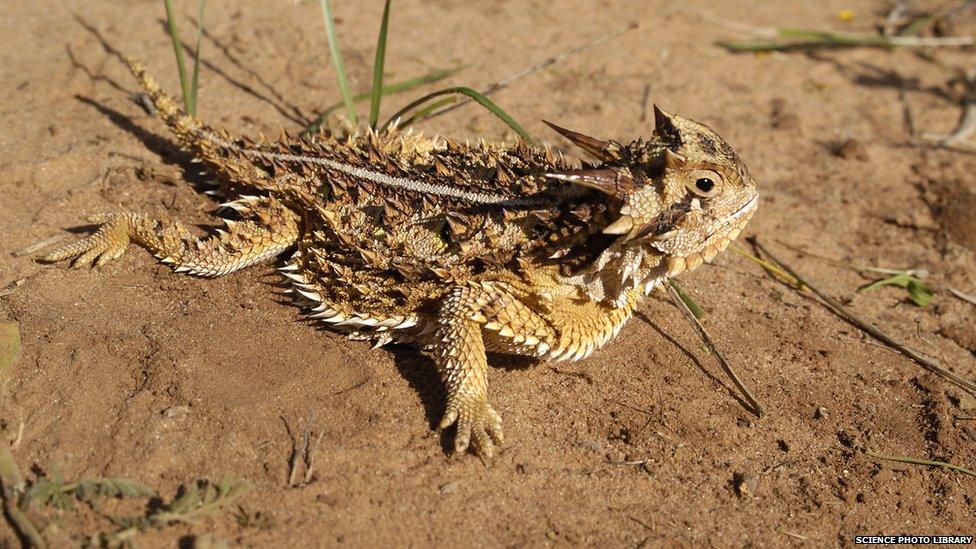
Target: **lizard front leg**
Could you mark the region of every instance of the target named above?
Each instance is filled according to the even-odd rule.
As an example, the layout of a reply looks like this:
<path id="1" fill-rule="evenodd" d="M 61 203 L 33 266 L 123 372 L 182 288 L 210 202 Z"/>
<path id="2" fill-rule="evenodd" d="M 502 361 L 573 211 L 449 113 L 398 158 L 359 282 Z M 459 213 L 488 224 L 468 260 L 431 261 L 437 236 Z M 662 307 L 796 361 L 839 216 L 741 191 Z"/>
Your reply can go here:
<path id="1" fill-rule="evenodd" d="M 299 234 L 298 216 L 274 198 L 248 197 L 229 204 L 245 217 L 240 221 L 226 220 L 227 230 L 218 230 L 218 234 L 202 240 L 196 238 L 179 222 L 165 225 L 144 215 L 132 213 L 113 213 L 90 216 L 88 220 L 101 225 L 95 233 L 81 240 L 62 247 L 41 258 L 49 263 L 73 258 L 73 267 L 92 265 L 100 266 L 123 255 L 132 241 L 145 248 L 161 261 L 174 267 L 175 271 L 210 277 L 227 274 L 276 256 L 296 242 Z"/>
<path id="2" fill-rule="evenodd" d="M 488 402 L 488 367 L 481 326 L 476 318 L 484 297 L 476 287 L 464 286 L 453 289 L 442 305 L 437 320 L 437 326 L 429 348 L 434 354 L 435 363 L 447 390 L 447 408 L 439 428 L 444 429 L 456 423 L 457 431 L 454 441 L 455 453 L 464 453 L 470 445 L 487 466 L 493 457 L 493 444 L 503 444 L 501 417 Z"/>
<path id="3" fill-rule="evenodd" d="M 487 342 L 493 350 L 537 356 L 545 354 L 558 340 L 557 334 L 546 320 L 520 299 L 528 295 L 503 282 L 474 282 L 455 288 L 442 304 L 437 320 L 437 326 L 429 348 L 434 351 L 436 364 L 447 388 L 448 402 L 446 413 L 440 425 L 441 430 L 457 422 L 454 446 L 457 453 L 463 452 L 470 446 L 487 465 L 492 458 L 495 444 L 503 444 L 501 417 L 488 402 L 488 366 L 485 353 Z"/>

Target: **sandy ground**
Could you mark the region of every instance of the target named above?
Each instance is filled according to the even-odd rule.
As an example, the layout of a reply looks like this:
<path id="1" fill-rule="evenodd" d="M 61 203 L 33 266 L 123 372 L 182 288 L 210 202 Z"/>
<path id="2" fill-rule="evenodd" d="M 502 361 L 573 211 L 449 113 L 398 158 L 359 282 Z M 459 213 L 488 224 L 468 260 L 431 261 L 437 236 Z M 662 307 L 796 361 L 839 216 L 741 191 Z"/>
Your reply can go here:
<path id="1" fill-rule="evenodd" d="M 175 546 L 204 534 L 239 545 L 264 546 L 288 540 L 305 545 L 659 545 L 846 545 L 856 533 L 974 534 L 976 479 L 940 469 L 876 461 L 865 450 L 976 466 L 975 400 L 862 334 L 731 252 L 681 280 L 708 310 L 707 327 L 768 411 L 757 420 L 733 397 L 732 386 L 670 303 L 652 297 L 619 338 L 585 362 L 551 368 L 501 359 L 492 373 L 492 400 L 505 417 L 507 446 L 491 470 L 472 457 L 452 459 L 434 427 L 445 401 L 430 363 L 410 348 L 376 351 L 306 324 L 280 294 L 272 268 L 260 267 L 214 281 L 177 276 L 139 249 L 98 270 L 71 271 L 10 252 L 79 225 L 86 214 L 123 208 L 191 222 L 207 222 L 215 204 L 196 190 L 194 170 L 167 140 L 165 129 L 132 100 L 135 84 L 105 45 L 135 54 L 175 93 L 179 88 L 160 1 L 47 1 L 7 3 L 0 21 L 0 286 L 30 277 L 0 300 L 0 320 L 19 322 L 25 348 L 10 387 L 12 406 L 25 426 L 14 455 L 30 478 L 58 468 L 65 478 L 123 476 L 156 488 L 165 499 L 199 479 L 239 478 L 252 492 L 224 510 L 196 521 L 138 535 L 143 546 Z M 742 154 L 761 186 L 762 206 L 747 230 L 853 310 L 971 379 L 976 376 L 976 308 L 941 291 L 929 307 L 915 307 L 897 287 L 855 295 L 868 278 L 788 246 L 853 265 L 927 268 L 935 285 L 976 293 L 975 155 L 913 146 L 903 115 L 906 103 L 918 132 L 951 132 L 960 114 L 945 70 L 906 51 L 863 50 L 781 55 L 732 55 L 711 44 L 734 33 L 668 1 L 400 1 L 394 3 L 387 63 L 393 81 L 448 66 L 467 65 L 449 84 L 484 86 L 556 53 L 638 20 L 641 28 L 518 82 L 494 98 L 532 133 L 557 143 L 541 117 L 599 136 L 626 139 L 651 132 L 644 90 L 651 101 L 715 127 Z M 317 2 L 250 1 L 209 3 L 199 112 L 232 132 L 276 134 L 337 100 Z M 756 25 L 868 30 L 891 7 L 884 1 L 767 2 L 691 2 L 724 18 Z M 339 30 L 354 88 L 368 88 L 381 2 L 336 1 Z M 471 106 L 424 124 L 424 131 L 497 139 L 510 135 L 491 115 Z M 311 483 L 287 486 L 293 440 L 306 426 L 323 434 Z M 75 539 L 112 527 L 83 506 L 55 516 Z M 959 67 L 972 62 L 971 52 L 945 52 L 942 59 Z M 196 2 L 177 2 L 186 37 Z M 972 14 L 959 18 L 955 33 L 974 34 Z M 387 114 L 419 92 L 387 99 Z M 18 544 L 3 522 L 0 547 Z M 841 9 L 854 10 L 852 23 L 837 20 Z"/>

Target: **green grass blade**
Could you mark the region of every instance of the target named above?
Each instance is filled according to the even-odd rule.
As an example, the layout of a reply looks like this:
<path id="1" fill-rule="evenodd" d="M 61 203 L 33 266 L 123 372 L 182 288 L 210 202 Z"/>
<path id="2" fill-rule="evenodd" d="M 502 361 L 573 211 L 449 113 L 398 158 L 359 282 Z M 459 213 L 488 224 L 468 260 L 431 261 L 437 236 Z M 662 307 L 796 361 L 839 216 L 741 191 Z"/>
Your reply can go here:
<path id="1" fill-rule="evenodd" d="M 772 275 L 779 278 L 783 281 L 799 290 L 805 290 L 806 286 L 788 273 L 781 269 L 775 265 L 747 252 L 733 243 L 728 249 L 756 263 Z"/>
<path id="2" fill-rule="evenodd" d="M 467 96 L 491 112 L 509 126 L 520 136 L 522 140 L 531 145 L 535 144 L 534 139 L 526 132 L 524 128 L 496 104 L 479 92 L 469 87 L 451 87 L 428 94 L 412 102 L 393 115 L 382 127 L 384 129 L 389 128 L 396 120 L 400 119 L 407 113 L 432 99 L 445 95 L 459 94 Z"/>
<path id="3" fill-rule="evenodd" d="M 164 0 L 167 18 L 167 23 L 175 54 L 181 85 L 184 104 L 189 111 L 191 99 L 190 83 L 187 76 L 183 52 L 171 0 Z"/>
<path id="4" fill-rule="evenodd" d="M 323 12 L 329 48 L 334 68 L 336 72 L 341 94 L 349 121 L 355 126 L 358 121 L 353 98 L 349 88 L 348 79 L 345 70 L 335 28 L 331 4 L 331 0 L 320 0 L 321 7 Z"/>
<path id="5" fill-rule="evenodd" d="M 778 40 L 740 41 L 730 41 L 720 40 L 714 43 L 733 52 L 750 51 L 782 51 L 809 50 L 821 48 L 878 47 L 889 47 L 895 45 L 887 37 L 876 34 L 864 34 L 822 31 L 810 29 L 788 28 L 777 28 L 777 37 L 788 39 L 786 42 Z"/>
<path id="6" fill-rule="evenodd" d="M 391 0 L 386 0 L 379 34 L 377 42 L 376 53 L 374 64 L 369 122 L 370 127 L 375 130 L 378 122 L 382 92 L 383 75 L 384 69 L 388 26 L 391 3 Z"/>
<path id="7" fill-rule="evenodd" d="M 785 28 L 779 28 L 777 31 L 778 35 L 785 38 L 795 38 L 806 39 L 832 45 L 841 46 L 881 46 L 890 45 L 887 38 L 879 34 L 862 34 L 820 31 L 809 29 Z"/>
<path id="8" fill-rule="evenodd" d="M 383 85 L 381 93 L 384 96 L 412 89 L 423 85 L 440 81 L 454 75 L 462 70 L 464 66 L 436 70 L 428 74 L 393 83 L 388 85 Z M 304 132 L 307 136 L 317 132 L 326 119 L 334 112 L 344 106 L 344 102 L 339 102 L 328 107 L 308 126 Z M 372 97 L 372 90 L 359 93 L 353 96 L 354 102 L 359 102 Z"/>
<path id="9" fill-rule="evenodd" d="M 200 54 L 204 25 L 204 20 L 205 0 L 200 0 L 199 4 L 198 27 L 198 31 L 194 51 L 194 61 L 190 93 L 191 103 L 187 107 L 188 112 L 193 115 L 196 115 L 197 109 L 197 100 L 199 83 L 200 63 Z"/>
<path id="10" fill-rule="evenodd" d="M 401 127 L 408 127 L 417 123 L 427 118 L 440 109 L 458 102 L 457 96 L 453 96 L 434 101 L 422 108 L 416 110 L 411 116 L 400 123 Z"/>
<path id="11" fill-rule="evenodd" d="M 668 283 L 675 291 L 681 300 L 687 307 L 696 319 L 702 319 L 706 314 L 703 308 L 689 295 L 682 289 L 674 279 L 669 279 Z"/>

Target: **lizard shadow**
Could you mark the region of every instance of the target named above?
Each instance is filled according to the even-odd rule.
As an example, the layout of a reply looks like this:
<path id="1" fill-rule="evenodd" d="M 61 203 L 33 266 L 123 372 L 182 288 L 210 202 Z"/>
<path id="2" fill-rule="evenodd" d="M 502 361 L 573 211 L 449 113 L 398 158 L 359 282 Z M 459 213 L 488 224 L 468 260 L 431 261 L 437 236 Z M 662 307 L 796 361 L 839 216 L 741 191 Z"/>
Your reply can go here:
<path id="1" fill-rule="evenodd" d="M 741 398 L 739 394 L 706 369 L 698 357 L 670 335 L 659 327 L 652 319 L 642 312 L 638 312 L 634 315 L 639 318 L 654 329 L 659 335 L 683 353 L 699 370 L 704 376 L 722 388 L 739 404 L 746 410 L 752 410 L 751 406 Z"/>
<path id="2" fill-rule="evenodd" d="M 431 429 L 436 430 L 445 411 L 447 402 L 445 389 L 433 360 L 416 347 L 409 344 L 391 343 L 381 348 L 392 356 L 395 367 L 400 375 L 419 396 L 424 409 L 425 417 Z M 530 368 L 539 364 L 535 358 L 502 353 L 488 352 L 487 359 L 491 369 L 521 370 Z M 275 276 L 262 281 L 273 293 L 273 299 L 276 304 L 286 307 L 303 308 L 289 292 L 291 285 Z M 319 331 L 341 338 L 345 337 L 345 333 L 333 329 L 330 325 L 304 316 L 301 321 Z M 445 451 L 450 451 L 452 438 L 441 436 Z"/>
<path id="3" fill-rule="evenodd" d="M 446 393 L 437 371 L 432 361 L 412 345 L 392 343 L 381 348 L 392 356 L 395 367 L 400 375 L 419 396 L 425 417 L 431 430 L 435 432 L 446 407 Z M 273 300 L 276 304 L 286 307 L 302 309 L 306 306 L 296 301 L 290 293 L 290 285 L 283 280 L 268 280 L 263 281 L 273 292 Z M 334 329 L 329 325 L 308 317 L 303 314 L 300 321 L 317 331 L 339 339 L 346 338 L 343 333 Z M 449 456 L 452 452 L 452 439 L 445 430 L 439 434 L 442 450 Z"/>
<path id="4" fill-rule="evenodd" d="M 182 173 L 182 179 L 191 184 L 196 191 L 201 192 L 211 189 L 207 183 L 209 178 L 200 174 L 200 168 L 191 163 L 193 156 L 189 153 L 180 149 L 176 143 L 169 139 L 153 133 L 135 124 L 131 118 L 90 97 L 76 93 L 75 99 L 94 108 L 109 119 L 116 126 L 139 139 L 147 149 L 160 156 L 165 163 L 179 167 Z M 128 97 L 133 97 L 133 93 L 109 77 L 93 70 L 76 57 L 71 47 L 67 45 L 66 50 L 69 61 L 73 68 L 82 71 L 91 81 L 105 83 Z M 124 64 L 125 60 L 123 54 L 111 44 L 107 38 L 93 25 L 76 13 L 73 18 L 85 31 L 92 35 L 106 53 Z"/>
<path id="5" fill-rule="evenodd" d="M 124 131 L 133 135 L 150 151 L 160 156 L 164 163 L 179 167 L 182 173 L 182 179 L 192 185 L 196 191 L 202 192 L 210 188 L 207 183 L 207 178 L 201 175 L 198 168 L 194 169 L 193 156 L 187 152 L 182 151 L 175 143 L 164 137 L 155 134 L 135 124 L 131 118 L 87 96 L 75 95 L 76 100 L 92 107 L 105 116 L 115 125 Z"/>
<path id="6" fill-rule="evenodd" d="M 219 41 L 207 28 L 201 30 L 202 37 L 209 41 L 230 63 L 259 83 L 272 97 L 262 93 L 252 86 L 231 76 L 224 70 L 213 63 L 202 58 L 199 60 L 201 65 L 243 92 L 270 106 L 286 119 L 304 128 L 308 126 L 311 122 L 298 106 L 286 100 L 284 96 L 279 92 L 258 72 L 244 65 L 228 46 Z M 163 18 L 156 21 L 161 27 L 164 34 L 169 34 L 168 24 Z M 191 52 L 195 49 L 185 42 L 180 43 L 186 52 Z M 196 25 L 197 21 L 191 17 L 191 21 Z"/>
<path id="7" fill-rule="evenodd" d="M 820 52 L 811 51 L 806 54 L 807 58 L 813 61 L 833 66 L 839 74 L 855 85 L 875 89 L 881 89 L 885 88 L 897 90 L 902 89 L 908 92 L 925 94 L 949 102 L 954 101 L 952 95 L 945 87 L 923 84 L 919 77 L 903 75 L 898 69 L 891 69 L 883 67 L 861 60 L 846 62 L 833 56 L 825 55 Z"/>

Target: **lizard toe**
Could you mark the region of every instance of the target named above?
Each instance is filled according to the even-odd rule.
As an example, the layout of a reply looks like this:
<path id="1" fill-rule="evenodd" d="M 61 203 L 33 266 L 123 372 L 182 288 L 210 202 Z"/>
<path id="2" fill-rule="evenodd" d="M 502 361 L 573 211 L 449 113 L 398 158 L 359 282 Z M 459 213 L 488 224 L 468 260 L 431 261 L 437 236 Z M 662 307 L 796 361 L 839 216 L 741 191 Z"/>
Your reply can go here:
<path id="1" fill-rule="evenodd" d="M 96 232 L 81 240 L 66 245 L 54 250 L 43 257 L 41 261 L 50 262 L 56 262 L 66 260 L 72 260 L 71 268 L 79 268 L 89 266 L 100 266 L 124 254 L 130 242 L 130 226 L 126 218 L 117 214 L 103 214 L 96 216 L 90 216 L 88 220 L 101 224 Z"/>
<path id="2" fill-rule="evenodd" d="M 501 445 L 503 441 L 501 422 L 501 417 L 485 400 L 464 406 L 457 404 L 450 405 L 440 425 L 441 429 L 456 423 L 456 431 L 454 441 L 454 454 L 459 455 L 465 453 L 469 448 L 489 467 L 494 454 L 495 445 Z"/>

